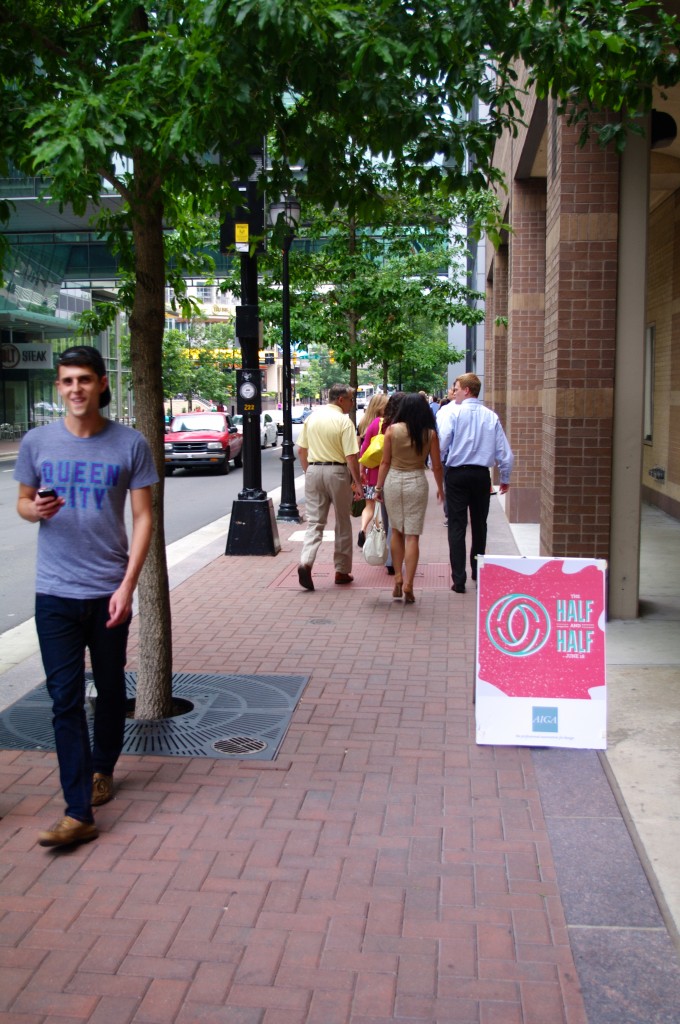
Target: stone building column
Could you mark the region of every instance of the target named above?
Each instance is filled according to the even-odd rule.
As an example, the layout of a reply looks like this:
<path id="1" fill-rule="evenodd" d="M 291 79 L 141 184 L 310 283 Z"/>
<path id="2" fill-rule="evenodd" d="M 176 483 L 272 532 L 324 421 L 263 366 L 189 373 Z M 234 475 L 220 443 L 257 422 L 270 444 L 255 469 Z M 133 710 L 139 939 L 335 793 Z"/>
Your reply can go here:
<path id="1" fill-rule="evenodd" d="M 609 563 L 609 592 L 608 613 L 610 618 L 632 619 L 638 616 L 640 571 L 641 482 L 643 457 L 644 351 L 647 283 L 646 279 L 649 196 L 649 155 L 647 139 L 631 134 L 621 158 L 618 297 L 617 306 L 617 343 L 615 373 L 612 476 L 612 509 Z"/>
<path id="2" fill-rule="evenodd" d="M 495 253 L 493 260 L 493 278 L 487 281 L 485 333 L 486 340 L 484 392 L 482 396 L 484 403 L 494 409 L 505 423 L 507 395 L 507 328 L 504 322 L 508 316 L 508 245 L 503 243 Z"/>
<path id="3" fill-rule="evenodd" d="M 511 190 L 510 214 L 512 231 L 509 244 L 509 316 L 507 350 L 507 408 L 505 425 L 515 456 L 515 464 L 505 508 L 509 522 L 537 523 L 540 517 L 543 409 L 545 303 L 545 254 L 546 186 L 544 179 L 514 180 Z"/>
<path id="4" fill-rule="evenodd" d="M 611 146 L 603 150 L 594 139 L 579 147 L 579 127 L 570 127 L 555 116 L 554 105 L 548 118 L 545 351 L 541 512 L 541 553 L 546 556 L 609 558 L 612 474 L 612 425 L 615 364 L 618 256 L 619 158 Z"/>

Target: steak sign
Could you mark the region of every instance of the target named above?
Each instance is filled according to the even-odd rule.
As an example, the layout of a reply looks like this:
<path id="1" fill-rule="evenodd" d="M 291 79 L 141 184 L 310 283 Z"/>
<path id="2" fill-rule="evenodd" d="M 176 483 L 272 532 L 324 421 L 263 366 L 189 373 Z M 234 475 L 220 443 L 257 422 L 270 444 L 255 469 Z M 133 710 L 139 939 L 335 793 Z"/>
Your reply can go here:
<path id="1" fill-rule="evenodd" d="M 21 344 L 5 343 L 0 346 L 0 365 L 3 370 L 42 369 L 52 369 L 53 365 L 52 350 L 51 344 L 35 344 L 31 343 Z"/>

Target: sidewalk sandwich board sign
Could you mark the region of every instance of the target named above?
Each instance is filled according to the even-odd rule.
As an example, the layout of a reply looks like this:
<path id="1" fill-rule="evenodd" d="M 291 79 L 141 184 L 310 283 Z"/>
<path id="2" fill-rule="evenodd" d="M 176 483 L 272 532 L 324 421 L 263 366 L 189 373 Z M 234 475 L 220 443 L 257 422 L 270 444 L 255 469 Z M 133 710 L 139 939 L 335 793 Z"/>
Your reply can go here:
<path id="1" fill-rule="evenodd" d="M 476 691 L 476 737 L 478 744 L 495 744 L 606 749 L 605 610 L 605 560 L 570 558 L 530 558 L 515 556 L 479 556 L 478 561 Z"/>

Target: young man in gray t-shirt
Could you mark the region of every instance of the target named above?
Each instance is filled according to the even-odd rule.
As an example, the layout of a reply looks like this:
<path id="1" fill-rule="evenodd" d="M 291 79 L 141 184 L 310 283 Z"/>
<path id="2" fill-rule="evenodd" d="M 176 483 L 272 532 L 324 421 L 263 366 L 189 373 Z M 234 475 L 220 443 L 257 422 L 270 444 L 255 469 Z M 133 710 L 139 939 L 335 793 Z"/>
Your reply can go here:
<path id="1" fill-rule="evenodd" d="M 67 410 L 64 419 L 32 430 L 23 438 L 14 474 L 19 483 L 18 513 L 25 520 L 39 524 L 36 595 L 36 624 L 48 690 L 52 700 L 56 750 L 66 805 L 64 817 L 38 836 L 40 845 L 52 847 L 90 841 L 98 836 L 92 809 L 113 797 L 113 771 L 123 746 L 126 705 L 124 670 L 134 591 L 150 545 L 152 529 L 151 485 L 159 481 L 149 446 L 140 433 L 102 417 L 100 411 L 111 399 L 102 356 L 91 346 L 79 346 L 62 352 L 57 365 L 57 389 Z M 86 723 L 84 655 L 88 647 L 97 691 L 92 748 Z M 125 502 L 129 491 L 133 524 L 129 550 L 124 518 Z"/>

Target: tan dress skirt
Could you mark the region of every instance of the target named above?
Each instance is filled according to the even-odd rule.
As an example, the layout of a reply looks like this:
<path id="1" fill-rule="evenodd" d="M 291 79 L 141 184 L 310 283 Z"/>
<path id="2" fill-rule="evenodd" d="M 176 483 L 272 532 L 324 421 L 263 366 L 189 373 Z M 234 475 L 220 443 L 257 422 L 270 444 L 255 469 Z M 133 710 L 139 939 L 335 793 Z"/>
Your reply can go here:
<path id="1" fill-rule="evenodd" d="M 398 423 L 391 427 L 391 439 L 392 457 L 389 471 L 384 482 L 383 495 L 391 527 L 404 534 L 419 535 L 423 532 L 425 515 L 429 494 L 429 489 L 425 471 L 425 465 L 430 449 L 431 437 L 421 453 L 417 452 L 410 439 L 406 423 Z"/>
<path id="2" fill-rule="evenodd" d="M 383 495 L 391 527 L 403 534 L 414 535 L 422 535 L 429 494 L 428 483 L 424 469 L 402 471 L 391 467 L 385 480 Z"/>

